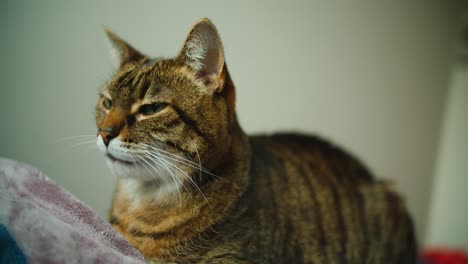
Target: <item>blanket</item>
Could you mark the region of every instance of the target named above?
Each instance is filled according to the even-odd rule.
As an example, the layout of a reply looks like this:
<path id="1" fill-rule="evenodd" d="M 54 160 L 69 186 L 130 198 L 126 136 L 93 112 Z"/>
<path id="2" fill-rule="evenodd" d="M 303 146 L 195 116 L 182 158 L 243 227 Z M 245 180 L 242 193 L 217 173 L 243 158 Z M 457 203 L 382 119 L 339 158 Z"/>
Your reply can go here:
<path id="1" fill-rule="evenodd" d="M 0 229 L 1 233 L 0 242 L 0 252 L 8 252 L 8 255 L 2 254 L 1 263 L 21 263 L 25 260 L 30 263 L 145 263 L 145 258 L 93 210 L 71 194 L 59 186 L 38 170 L 28 165 L 16 161 L 0 158 Z"/>

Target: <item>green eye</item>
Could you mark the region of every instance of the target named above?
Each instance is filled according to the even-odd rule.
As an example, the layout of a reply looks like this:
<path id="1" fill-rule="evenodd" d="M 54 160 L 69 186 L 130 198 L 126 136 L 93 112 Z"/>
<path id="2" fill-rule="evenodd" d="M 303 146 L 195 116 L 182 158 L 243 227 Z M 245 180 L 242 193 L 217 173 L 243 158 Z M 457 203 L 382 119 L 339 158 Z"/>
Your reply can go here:
<path id="1" fill-rule="evenodd" d="M 167 103 L 156 103 L 154 104 L 150 104 L 144 105 L 140 107 L 139 112 L 144 115 L 151 115 L 161 111 L 162 110 L 167 106 Z"/>
<path id="2" fill-rule="evenodd" d="M 112 107 L 112 101 L 110 99 L 106 98 L 105 97 L 102 103 L 104 107 L 104 108 L 109 109 Z"/>

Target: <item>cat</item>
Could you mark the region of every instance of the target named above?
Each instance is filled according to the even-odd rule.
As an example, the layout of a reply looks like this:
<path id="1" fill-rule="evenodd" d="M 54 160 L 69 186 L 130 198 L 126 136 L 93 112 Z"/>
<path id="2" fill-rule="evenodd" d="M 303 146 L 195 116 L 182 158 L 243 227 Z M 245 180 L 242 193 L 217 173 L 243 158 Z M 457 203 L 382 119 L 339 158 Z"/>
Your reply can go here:
<path id="1" fill-rule="evenodd" d="M 376 180 L 360 161 L 329 142 L 318 137 L 295 134 L 283 134 L 247 136 L 238 123 L 235 110 L 235 88 L 226 66 L 223 47 L 218 31 L 209 19 L 201 19 L 190 31 L 181 50 L 175 58 L 151 58 L 138 51 L 107 28 L 106 32 L 119 58 L 120 66 L 116 73 L 101 89 L 95 113 L 98 132 L 97 146 L 105 153 L 110 170 L 119 178 L 113 197 L 109 223 L 150 261 L 157 263 L 416 263 L 416 244 L 412 222 L 403 201 L 387 182 Z"/>

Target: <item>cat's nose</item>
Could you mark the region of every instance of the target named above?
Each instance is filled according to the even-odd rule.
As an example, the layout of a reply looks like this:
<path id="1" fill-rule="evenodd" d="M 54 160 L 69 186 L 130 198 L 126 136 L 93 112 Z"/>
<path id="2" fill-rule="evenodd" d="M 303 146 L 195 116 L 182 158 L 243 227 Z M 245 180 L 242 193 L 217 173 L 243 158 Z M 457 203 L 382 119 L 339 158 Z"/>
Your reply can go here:
<path id="1" fill-rule="evenodd" d="M 104 120 L 100 126 L 98 126 L 98 134 L 102 137 L 103 143 L 104 143 L 107 148 L 111 140 L 119 135 L 122 128 L 124 127 L 125 123 L 125 114 L 121 111 L 116 111 L 110 110 L 107 114 L 106 118 Z"/>
<path id="2" fill-rule="evenodd" d="M 118 135 L 112 128 L 107 128 L 103 129 L 99 129 L 98 133 L 101 137 L 106 147 L 108 147 L 110 140 L 114 138 Z"/>

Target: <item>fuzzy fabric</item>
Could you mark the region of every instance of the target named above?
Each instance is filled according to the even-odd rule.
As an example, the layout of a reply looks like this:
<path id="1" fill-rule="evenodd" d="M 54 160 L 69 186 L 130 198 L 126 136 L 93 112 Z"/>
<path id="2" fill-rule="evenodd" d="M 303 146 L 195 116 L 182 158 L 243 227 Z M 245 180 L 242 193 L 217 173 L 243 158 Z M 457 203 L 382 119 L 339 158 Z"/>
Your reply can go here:
<path id="1" fill-rule="evenodd" d="M 143 256 L 133 247 L 104 220 L 98 214 L 36 169 L 16 161 L 5 159 L 0 159 L 0 224 L 5 227 L 8 234 L 14 239 L 29 263 L 146 263 Z M 0 245 L 9 241 L 0 241 Z"/>

